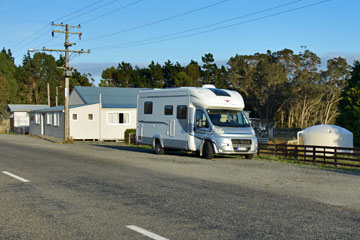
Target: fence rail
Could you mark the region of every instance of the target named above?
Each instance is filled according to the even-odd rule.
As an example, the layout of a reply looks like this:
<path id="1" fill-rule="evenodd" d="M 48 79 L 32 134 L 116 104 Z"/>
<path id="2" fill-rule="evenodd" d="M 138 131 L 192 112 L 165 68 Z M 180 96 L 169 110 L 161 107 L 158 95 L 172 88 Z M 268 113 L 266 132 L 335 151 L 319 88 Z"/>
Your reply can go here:
<path id="1" fill-rule="evenodd" d="M 347 167 L 360 168 L 360 148 L 329 147 L 329 146 L 302 145 L 273 144 L 266 144 L 260 143 L 259 145 L 257 155 L 271 155 L 280 156 L 287 159 L 292 159 L 304 162 L 315 163 L 327 164 L 337 166 L 343 166 Z"/>

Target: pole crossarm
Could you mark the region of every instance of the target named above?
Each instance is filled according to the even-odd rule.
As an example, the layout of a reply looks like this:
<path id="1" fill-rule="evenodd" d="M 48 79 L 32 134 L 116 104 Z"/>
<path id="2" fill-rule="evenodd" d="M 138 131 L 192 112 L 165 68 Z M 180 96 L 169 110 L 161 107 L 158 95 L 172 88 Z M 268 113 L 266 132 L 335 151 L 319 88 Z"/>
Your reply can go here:
<path id="1" fill-rule="evenodd" d="M 73 26 L 65 24 L 57 24 L 53 23 L 50 25 L 55 26 L 65 27 L 68 26 L 70 28 L 81 28 L 80 24 L 75 26 Z"/>
<path id="2" fill-rule="evenodd" d="M 67 52 L 82 53 L 90 53 L 90 50 L 85 51 L 81 50 L 68 50 L 54 49 L 50 49 L 44 48 L 40 50 L 44 51 L 48 51 L 53 52 L 51 51 L 58 52 Z"/>
<path id="3" fill-rule="evenodd" d="M 80 35 L 83 33 L 79 32 L 75 32 L 63 31 L 54 30 L 51 32 L 56 33 L 54 32 L 59 33 L 64 33 L 67 34 L 65 33 L 70 34 L 76 34 Z"/>

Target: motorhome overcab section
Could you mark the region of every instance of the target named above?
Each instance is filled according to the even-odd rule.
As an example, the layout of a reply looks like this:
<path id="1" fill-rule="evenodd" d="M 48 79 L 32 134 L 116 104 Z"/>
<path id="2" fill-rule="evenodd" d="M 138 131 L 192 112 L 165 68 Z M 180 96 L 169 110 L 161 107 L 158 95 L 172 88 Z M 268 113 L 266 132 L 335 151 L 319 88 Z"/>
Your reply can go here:
<path id="1" fill-rule="evenodd" d="M 215 88 L 213 85 L 204 85 L 202 88 L 188 87 L 165 89 L 146 90 L 140 91 L 138 95 L 137 138 L 137 143 L 153 146 L 155 153 L 161 154 L 166 149 L 177 149 L 191 151 L 195 151 L 205 158 L 210 159 L 215 154 L 243 154 L 247 158 L 251 158 L 257 151 L 258 144 L 254 131 L 244 113 L 242 112 L 244 108 L 244 102 L 242 96 L 235 91 Z"/>

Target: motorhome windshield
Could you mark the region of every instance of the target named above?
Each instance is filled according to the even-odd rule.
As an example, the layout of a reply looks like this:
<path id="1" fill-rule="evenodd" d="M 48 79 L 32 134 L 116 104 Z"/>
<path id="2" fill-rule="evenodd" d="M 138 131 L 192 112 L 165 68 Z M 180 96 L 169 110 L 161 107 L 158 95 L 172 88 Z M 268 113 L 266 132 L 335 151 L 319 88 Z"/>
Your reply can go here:
<path id="1" fill-rule="evenodd" d="M 207 112 L 210 119 L 213 124 L 214 125 L 224 127 L 249 127 L 250 125 L 249 121 L 243 113 L 243 112 L 239 111 L 222 109 L 207 109 Z"/>

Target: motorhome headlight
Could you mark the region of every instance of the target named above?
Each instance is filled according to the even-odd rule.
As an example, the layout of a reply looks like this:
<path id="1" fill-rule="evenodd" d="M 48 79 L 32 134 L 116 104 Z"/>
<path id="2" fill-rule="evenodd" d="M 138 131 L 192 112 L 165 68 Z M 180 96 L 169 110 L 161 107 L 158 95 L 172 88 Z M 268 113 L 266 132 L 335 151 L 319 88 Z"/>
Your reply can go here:
<path id="1" fill-rule="evenodd" d="M 256 134 L 253 128 L 251 128 L 251 134 L 255 136 Z"/>
<path id="2" fill-rule="evenodd" d="M 216 127 L 214 125 L 213 130 L 215 134 L 220 136 L 224 134 L 224 130 L 222 128 Z"/>

